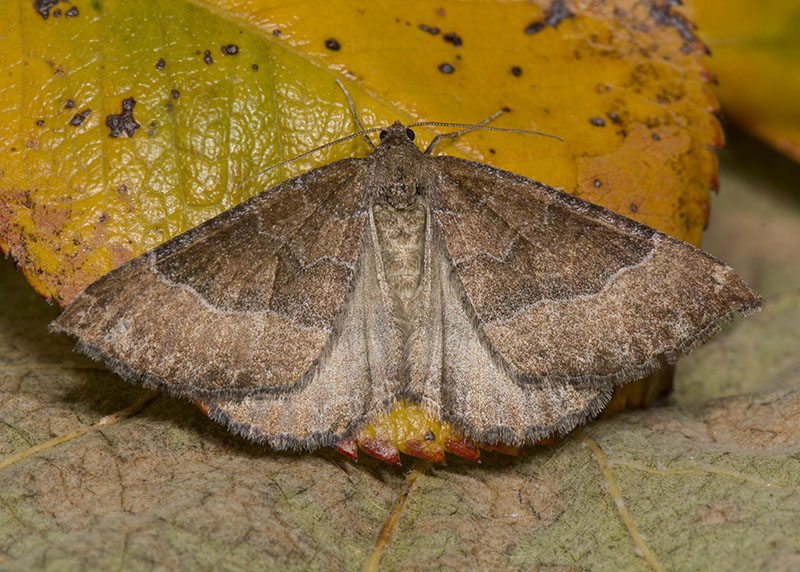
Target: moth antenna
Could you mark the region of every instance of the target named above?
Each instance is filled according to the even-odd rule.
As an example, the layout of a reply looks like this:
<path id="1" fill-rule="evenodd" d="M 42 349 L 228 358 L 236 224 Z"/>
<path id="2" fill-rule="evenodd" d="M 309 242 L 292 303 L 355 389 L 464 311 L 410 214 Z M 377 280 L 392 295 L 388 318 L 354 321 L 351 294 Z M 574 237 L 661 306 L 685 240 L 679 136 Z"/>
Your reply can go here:
<path id="1" fill-rule="evenodd" d="M 343 92 L 345 96 L 352 115 L 355 122 L 360 131 L 370 148 L 374 150 L 376 148 L 374 144 L 368 136 L 359 117 L 354 104 L 348 91 L 342 82 L 338 79 L 335 79 L 336 83 Z"/>
<path id="2" fill-rule="evenodd" d="M 237 190 L 262 174 L 281 167 L 327 148 L 352 139 L 363 136 L 370 147 L 374 150 L 375 145 L 367 135 L 374 132 L 382 131 L 385 127 L 377 127 L 365 129 L 358 115 L 353 102 L 345 86 L 337 78 L 336 83 L 344 93 L 353 117 L 359 129 L 359 132 L 340 138 L 258 171 L 238 184 L 233 190 Z M 463 128 L 458 131 L 436 135 L 423 153 L 430 155 L 434 147 L 443 138 L 454 138 L 474 130 L 485 130 L 512 133 L 530 134 L 553 138 L 563 142 L 561 138 L 557 136 L 537 131 L 519 129 L 494 127 L 486 125 L 508 110 L 503 108 L 478 124 L 470 124 L 439 122 L 419 122 L 408 125 L 408 128 L 423 126 L 437 126 Z"/>
<path id="3" fill-rule="evenodd" d="M 483 130 L 537 135 L 556 139 L 563 142 L 563 139 L 554 135 L 542 132 L 530 130 L 494 127 L 486 125 L 509 110 L 505 108 L 496 112 L 489 117 L 477 124 L 470 124 L 439 122 L 420 122 L 409 125 L 406 127 L 431 126 L 458 127 L 463 129 L 453 132 L 436 135 L 424 152 L 426 155 L 430 155 L 438 142 L 443 139 L 448 138 L 455 138 L 472 131 L 477 130 Z"/>
<path id="4" fill-rule="evenodd" d="M 383 130 L 382 126 L 364 130 L 362 126 L 362 131 L 358 133 L 352 134 L 335 140 L 302 153 L 298 155 L 271 166 L 265 168 L 258 171 L 238 184 L 233 190 L 237 190 L 249 182 L 261 175 L 272 170 L 276 169 L 312 154 L 346 141 L 362 136 L 366 137 L 367 134 Z"/>

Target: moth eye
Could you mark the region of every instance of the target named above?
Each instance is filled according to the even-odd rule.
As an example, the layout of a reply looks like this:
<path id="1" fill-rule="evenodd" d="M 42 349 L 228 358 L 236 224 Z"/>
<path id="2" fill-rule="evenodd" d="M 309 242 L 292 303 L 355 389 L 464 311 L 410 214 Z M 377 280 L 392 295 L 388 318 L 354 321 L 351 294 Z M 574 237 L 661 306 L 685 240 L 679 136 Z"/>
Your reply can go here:
<path id="1" fill-rule="evenodd" d="M 407 129 L 405 133 L 409 140 L 413 141 L 415 137 L 415 134 L 413 130 L 409 129 Z"/>
<path id="2" fill-rule="evenodd" d="M 382 130 L 381 132 L 380 130 L 379 137 L 382 142 L 386 137 L 387 135 L 387 131 L 386 130 Z"/>

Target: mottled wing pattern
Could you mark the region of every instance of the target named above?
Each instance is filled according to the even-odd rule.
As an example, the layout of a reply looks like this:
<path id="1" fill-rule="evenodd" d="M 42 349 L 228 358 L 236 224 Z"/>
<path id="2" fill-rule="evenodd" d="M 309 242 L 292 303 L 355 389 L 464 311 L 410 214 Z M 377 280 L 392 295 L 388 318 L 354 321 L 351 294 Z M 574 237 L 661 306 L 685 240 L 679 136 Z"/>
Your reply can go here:
<path id="1" fill-rule="evenodd" d="M 532 180 L 478 163 L 443 156 L 432 158 L 441 178 L 431 201 L 433 223 L 463 289 L 466 307 L 498 366 L 519 383 L 569 382 L 576 387 L 607 388 L 649 374 L 666 360 L 669 364 L 717 331 L 719 323 L 737 314 L 747 314 L 760 307 L 760 300 L 728 266 L 696 248 L 636 222 Z"/>
<path id="2" fill-rule="evenodd" d="M 110 272 L 83 290 L 52 325 L 52 329 L 79 337 L 78 349 L 104 362 L 122 376 L 171 393 L 193 397 L 235 397 L 261 391 L 288 391 L 306 383 L 334 332 L 337 319 L 353 283 L 367 220 L 363 163 L 349 159 L 330 164 L 280 184 Z"/>

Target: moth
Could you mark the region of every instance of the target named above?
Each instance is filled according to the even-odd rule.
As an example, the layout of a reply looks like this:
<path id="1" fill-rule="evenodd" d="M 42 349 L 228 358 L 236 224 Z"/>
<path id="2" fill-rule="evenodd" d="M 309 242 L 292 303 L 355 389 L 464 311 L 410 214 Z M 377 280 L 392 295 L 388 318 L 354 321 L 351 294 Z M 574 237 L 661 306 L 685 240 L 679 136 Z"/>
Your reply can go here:
<path id="1" fill-rule="evenodd" d="M 726 320 L 758 310 L 762 301 L 728 265 L 699 249 L 632 220 L 528 178 L 480 163 L 418 150 L 411 130 L 397 122 L 380 133 L 381 144 L 366 157 L 340 160 L 285 181 L 115 269 L 85 288 L 51 325 L 52 330 L 76 336 L 78 350 L 106 364 L 125 379 L 205 403 L 210 417 L 249 439 L 280 449 L 310 450 L 343 442 L 401 399 L 417 403 L 434 416 L 455 425 L 477 444 L 502 443 L 519 446 L 569 431 L 599 413 L 617 387 L 673 362 L 710 338 Z"/>

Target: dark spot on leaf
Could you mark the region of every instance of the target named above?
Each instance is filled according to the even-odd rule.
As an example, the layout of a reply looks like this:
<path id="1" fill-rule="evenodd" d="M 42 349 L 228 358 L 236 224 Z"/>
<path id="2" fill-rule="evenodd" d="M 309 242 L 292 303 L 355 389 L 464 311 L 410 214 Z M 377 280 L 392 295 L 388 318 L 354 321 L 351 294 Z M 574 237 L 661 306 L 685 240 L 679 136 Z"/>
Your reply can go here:
<path id="1" fill-rule="evenodd" d="M 118 186 L 116 190 L 118 195 L 123 196 L 127 196 L 128 192 L 128 188 L 126 184 L 123 183 Z"/>
<path id="2" fill-rule="evenodd" d="M 547 11 L 545 11 L 543 20 L 534 22 L 528 25 L 523 32 L 527 35 L 533 35 L 541 31 L 546 27 L 550 27 L 557 28 L 560 23 L 565 20 L 570 18 L 574 18 L 574 13 L 567 8 L 564 0 L 554 0 Z"/>
<path id="3" fill-rule="evenodd" d="M 631 203 L 630 206 L 630 210 L 635 213 L 636 212 L 638 211 L 638 207 L 635 203 Z"/>
<path id="4" fill-rule="evenodd" d="M 164 59 L 165 58 L 158 58 L 160 59 L 156 62 L 155 67 L 158 70 L 164 69 L 166 63 Z"/>
<path id="5" fill-rule="evenodd" d="M 330 38 L 325 41 L 325 47 L 330 50 L 335 51 L 339 51 L 341 48 L 341 44 L 334 38 Z"/>
<path id="6" fill-rule="evenodd" d="M 99 216 L 99 221 L 100 223 L 104 223 L 106 221 L 107 217 L 106 213 L 102 213 L 100 217 Z"/>
<path id="7" fill-rule="evenodd" d="M 180 92 L 176 89 L 172 89 L 171 92 L 171 97 L 174 99 L 178 99 L 180 95 Z"/>
<path id="8" fill-rule="evenodd" d="M 81 125 L 91 114 L 91 110 L 88 108 L 77 114 L 76 114 L 71 118 L 69 122 L 72 126 L 76 127 Z"/>
<path id="9" fill-rule="evenodd" d="M 102 4 L 100 0 L 92 0 L 91 4 L 90 5 L 93 9 L 95 12 L 100 13 L 102 12 Z"/>
<path id="10" fill-rule="evenodd" d="M 257 64 L 253 64 L 252 66 L 252 70 L 254 71 L 258 71 L 259 70 L 259 66 Z"/>
<path id="11" fill-rule="evenodd" d="M 273 28 L 272 35 L 275 37 L 279 37 L 281 34 L 281 30 L 277 28 L 275 28 L 274 30 Z"/>
<path id="12" fill-rule="evenodd" d="M 43 19 L 47 20 L 50 14 L 50 9 L 54 7 L 58 2 L 60 0 L 35 0 L 33 3 L 34 10 L 41 15 Z"/>
<path id="13" fill-rule="evenodd" d="M 605 120 L 600 117 L 594 117 L 590 119 L 590 123 L 595 126 L 600 127 L 606 126 L 605 125 Z"/>
<path id="14" fill-rule="evenodd" d="M 602 184 L 600 180 L 599 179 L 595 179 L 593 182 L 594 187 L 598 188 L 601 187 Z"/>
<path id="15" fill-rule="evenodd" d="M 201 53 L 201 51 L 200 50 L 196 50 L 195 53 L 196 55 L 200 55 Z"/>
<path id="16" fill-rule="evenodd" d="M 210 50 L 205 50 L 203 59 L 206 64 L 209 65 L 213 64 L 213 59 L 211 55 Z"/>
<path id="17" fill-rule="evenodd" d="M 601 94 L 610 92 L 613 88 L 609 85 L 605 83 L 598 83 L 595 87 L 595 92 Z"/>
<path id="18" fill-rule="evenodd" d="M 611 121 L 613 123 L 618 125 L 622 123 L 622 121 L 618 114 L 615 112 L 611 112 L 607 114 L 607 116 Z"/>
<path id="19" fill-rule="evenodd" d="M 68 99 L 66 102 L 64 107 L 67 109 L 71 109 L 75 107 L 75 104 L 73 100 L 72 99 Z"/>
<path id="20" fill-rule="evenodd" d="M 545 26 L 543 22 L 539 21 L 538 22 L 534 22 L 530 24 L 525 28 L 524 33 L 527 35 L 533 35 L 541 31 Z"/>
<path id="21" fill-rule="evenodd" d="M 57 64 L 51 60 L 47 60 L 46 62 L 48 66 L 53 72 L 56 77 L 64 77 L 66 74 L 63 65 Z"/>
<path id="22" fill-rule="evenodd" d="M 59 18 L 57 17 L 61 17 L 62 14 L 60 9 L 58 8 L 57 8 L 53 10 L 53 16 Z"/>
<path id="23" fill-rule="evenodd" d="M 435 434 L 432 432 L 434 431 L 429 430 L 426 434 L 424 438 L 427 441 L 433 441 L 435 438 Z"/>
<path id="24" fill-rule="evenodd" d="M 509 113 L 512 111 L 510 107 L 506 106 L 505 106 L 500 109 L 505 113 Z"/>
<path id="25" fill-rule="evenodd" d="M 43 119 L 42 121 L 41 119 L 36 121 L 36 125 L 40 127 L 44 126 L 45 123 Z"/>
<path id="26" fill-rule="evenodd" d="M 428 33 L 432 35 L 437 35 L 440 33 L 440 29 L 437 27 L 430 27 L 424 24 L 420 24 L 419 29 Z"/>
<path id="27" fill-rule="evenodd" d="M 68 18 L 77 17 L 79 14 L 77 7 L 73 6 L 70 9 L 65 12 L 65 16 Z"/>
<path id="28" fill-rule="evenodd" d="M 554 0 L 549 10 L 547 11 L 545 21 L 546 25 L 553 27 L 557 27 L 562 21 L 570 18 L 574 18 L 574 14 L 566 5 L 565 0 Z"/>
<path id="29" fill-rule="evenodd" d="M 223 55 L 235 55 L 239 53 L 239 47 L 234 44 L 229 44 L 221 46 L 221 51 Z"/>
<path id="30" fill-rule="evenodd" d="M 685 41 L 695 44 L 699 42 L 692 31 L 697 27 L 682 15 L 672 11 L 674 2 L 668 0 L 666 1 L 653 2 L 650 8 L 650 15 L 656 23 L 662 26 L 670 26 L 674 27 Z"/>
<path id="31" fill-rule="evenodd" d="M 510 72 L 516 77 L 520 77 L 522 74 L 522 69 L 518 66 L 512 66 Z"/>
<path id="32" fill-rule="evenodd" d="M 661 139 L 661 138 L 660 134 L 656 133 L 652 133 L 651 136 L 652 139 L 656 141 L 660 141 Z"/>
<path id="33" fill-rule="evenodd" d="M 439 71 L 444 74 L 452 74 L 455 70 L 453 66 L 451 64 L 447 63 L 443 63 L 438 66 Z"/>
<path id="34" fill-rule="evenodd" d="M 133 98 L 125 98 L 122 103 L 122 113 L 114 115 L 110 115 L 106 117 L 106 124 L 110 131 L 109 136 L 115 138 L 120 137 L 124 134 L 131 138 L 140 127 L 140 124 L 136 122 L 133 116 L 133 110 L 136 103 Z"/>
<path id="35" fill-rule="evenodd" d="M 496 154 L 496 150 L 492 148 L 489 148 L 488 150 L 490 154 Z"/>
<path id="36" fill-rule="evenodd" d="M 444 34 L 443 38 L 445 41 L 451 43 L 454 47 L 459 47 L 463 45 L 463 41 L 461 37 L 455 33 L 450 33 Z"/>

